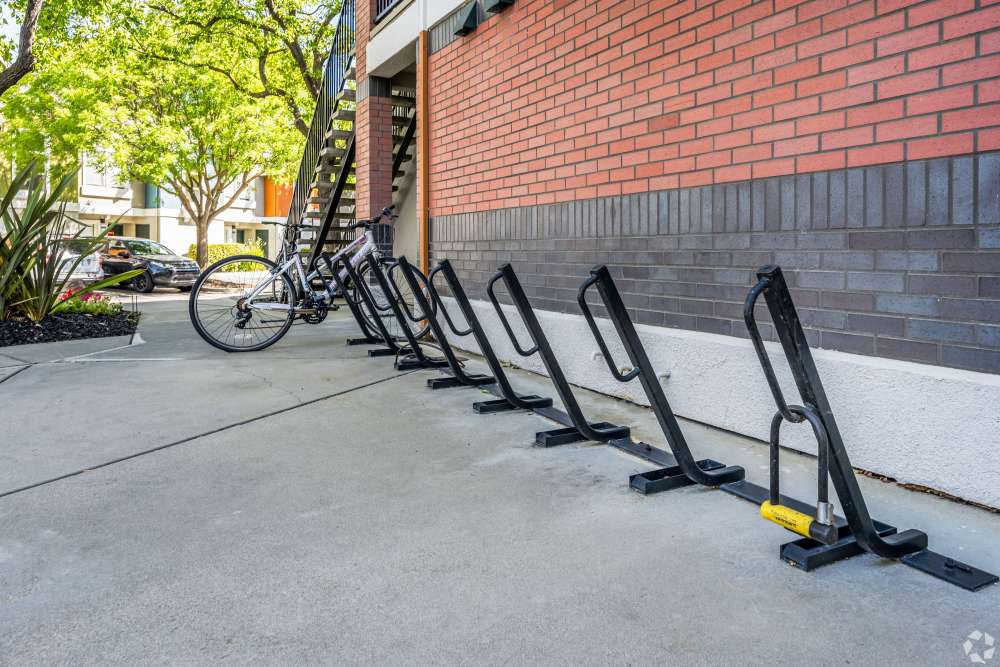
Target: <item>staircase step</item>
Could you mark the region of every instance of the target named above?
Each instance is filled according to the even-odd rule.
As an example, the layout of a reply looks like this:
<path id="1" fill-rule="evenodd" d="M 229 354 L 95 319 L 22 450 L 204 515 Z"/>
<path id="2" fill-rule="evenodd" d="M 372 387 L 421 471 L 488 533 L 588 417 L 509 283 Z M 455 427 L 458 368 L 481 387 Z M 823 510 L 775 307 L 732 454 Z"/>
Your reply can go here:
<path id="1" fill-rule="evenodd" d="M 333 181 L 329 180 L 322 180 L 320 181 L 314 181 L 310 188 L 320 190 L 321 192 L 330 190 L 334 185 Z M 345 183 L 344 192 L 349 192 L 354 193 L 356 189 L 356 184 L 350 183 Z M 393 188 L 394 191 L 399 190 L 395 185 Z"/>
<path id="2" fill-rule="evenodd" d="M 338 107 L 333 116 L 333 120 L 346 121 L 355 121 L 355 117 L 356 113 L 354 109 L 348 109 L 344 107 Z"/>
<path id="3" fill-rule="evenodd" d="M 313 204 L 307 205 L 304 209 L 304 214 L 309 213 L 322 213 L 327 210 L 329 202 L 325 202 L 321 204 Z M 347 203 L 341 202 L 338 208 L 338 213 L 354 215 L 355 211 L 355 205 L 352 203 Z"/>
<path id="4" fill-rule="evenodd" d="M 320 150 L 319 157 L 325 159 L 338 159 L 344 155 L 346 151 L 346 149 L 335 146 L 328 146 Z"/>
<path id="5" fill-rule="evenodd" d="M 308 201 L 308 205 L 317 205 L 323 207 L 327 205 L 329 200 L 327 196 L 311 196 Z M 340 201 L 341 206 L 353 206 L 356 202 L 354 196 L 347 196 L 346 194 L 342 194 Z"/>
<path id="6" fill-rule="evenodd" d="M 305 207 L 304 212 L 320 212 L 325 211 L 328 207 L 329 201 L 318 204 L 310 204 Z M 341 201 L 338 206 L 338 211 L 342 213 L 348 213 L 353 214 L 355 211 L 355 205 L 352 201 L 351 203 Z"/>
<path id="7" fill-rule="evenodd" d="M 394 107 L 395 106 L 410 108 L 414 108 L 416 100 L 412 97 L 398 96 L 394 95 L 389 98 Z"/>
<path id="8" fill-rule="evenodd" d="M 356 91 L 348 88 L 344 88 L 338 95 L 338 99 L 352 102 L 356 101 Z"/>
<path id="9" fill-rule="evenodd" d="M 318 174 L 333 175 L 337 174 L 339 171 L 339 166 L 331 165 L 325 161 L 321 161 L 320 164 L 315 167 L 314 172 Z M 350 175 L 355 173 L 355 168 L 353 165 L 349 171 Z"/>
<path id="10" fill-rule="evenodd" d="M 326 213 L 323 211 L 308 211 L 304 214 L 304 218 L 311 219 L 320 219 L 325 217 Z M 344 213 L 338 212 L 334 214 L 336 219 L 343 220 L 355 220 L 355 213 Z"/>
<path id="11" fill-rule="evenodd" d="M 349 140 L 353 133 L 354 132 L 336 129 L 331 129 L 326 132 L 325 137 L 328 141 L 332 139 L 337 140 Z"/>

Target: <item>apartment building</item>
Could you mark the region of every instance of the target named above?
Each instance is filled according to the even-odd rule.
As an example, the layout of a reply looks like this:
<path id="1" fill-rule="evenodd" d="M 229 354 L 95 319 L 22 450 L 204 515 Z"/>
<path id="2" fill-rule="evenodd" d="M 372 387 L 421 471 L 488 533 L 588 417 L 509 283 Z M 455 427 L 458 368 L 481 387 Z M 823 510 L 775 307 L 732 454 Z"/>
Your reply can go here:
<path id="1" fill-rule="evenodd" d="M 75 201 L 68 206 L 69 212 L 96 231 L 114 223 L 114 234 L 147 238 L 160 242 L 177 253 L 184 254 L 196 243 L 196 228 L 176 197 L 157 186 L 121 178 L 115 168 L 99 166 L 85 154 L 81 159 Z M 218 216 L 209 229 L 209 243 L 249 242 L 259 238 L 270 257 L 278 252 L 279 229 L 267 222 L 283 222 L 287 214 L 290 189 L 263 177 L 257 179 L 234 204 Z"/>
<path id="2" fill-rule="evenodd" d="M 354 59 L 336 44 L 330 60 L 344 71 L 327 73 L 336 97 L 331 118 L 353 121 L 354 132 L 330 131 L 321 156 L 307 154 L 290 217 L 368 217 L 392 199 L 400 210 L 394 248 L 428 267 L 441 258 L 451 259 L 504 358 L 543 372 L 541 364 L 517 357 L 482 294 L 485 283 L 501 263 L 512 262 L 573 383 L 642 402 L 642 394 L 609 379 L 576 305 L 576 291 L 593 264 L 609 265 L 679 415 L 766 440 L 772 403 L 742 322 L 743 302 L 758 266 L 781 265 L 838 410 L 853 417 L 845 429 L 858 465 L 886 475 L 997 505 L 996 476 L 975 474 L 1000 443 L 1000 5 L 990 0 L 400 0 L 347 0 Z M 339 173 L 357 175 L 348 198 L 329 203 Z M 319 246 L 340 244 L 320 225 Z M 806 433 L 791 446 L 812 450 Z"/>

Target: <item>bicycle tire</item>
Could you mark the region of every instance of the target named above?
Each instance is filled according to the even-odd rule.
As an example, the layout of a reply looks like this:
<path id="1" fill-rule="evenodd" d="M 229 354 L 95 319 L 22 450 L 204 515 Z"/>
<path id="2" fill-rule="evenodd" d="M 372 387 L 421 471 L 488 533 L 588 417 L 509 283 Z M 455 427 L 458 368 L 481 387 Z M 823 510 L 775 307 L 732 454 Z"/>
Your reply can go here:
<path id="1" fill-rule="evenodd" d="M 268 274 L 278 266 L 272 261 L 259 256 L 247 255 L 238 255 L 225 258 L 213 264 L 203 271 L 192 288 L 189 299 L 189 316 L 196 331 L 208 344 L 227 352 L 248 352 L 262 350 L 274 344 L 288 332 L 295 318 L 296 291 L 292 282 L 286 274 L 281 274 L 272 285 L 271 289 L 277 299 L 289 306 L 284 322 L 276 327 L 267 327 L 273 330 L 269 336 L 250 345 L 240 346 L 230 344 L 213 334 L 224 330 L 230 332 L 235 328 L 245 331 L 245 322 L 242 328 L 234 324 L 239 319 L 234 309 L 236 305 L 229 306 L 224 303 L 214 306 L 215 318 L 209 325 L 200 315 L 199 298 L 205 291 L 206 285 L 215 273 L 221 273 L 226 265 L 243 262 L 250 264 L 255 263 L 268 267 Z M 244 294 L 264 280 L 267 276 L 261 275 L 259 279 L 251 279 L 252 287 L 239 285 L 229 290 L 222 298 L 234 299 L 234 293 L 244 292 Z M 279 283 L 283 286 L 284 292 L 280 295 L 272 286 Z M 225 313 L 228 307 L 233 324 L 227 321 Z M 234 283 L 229 280 L 218 280 L 222 283 Z M 246 337 L 251 334 L 238 334 Z M 228 329 L 219 329 L 228 325 Z"/>

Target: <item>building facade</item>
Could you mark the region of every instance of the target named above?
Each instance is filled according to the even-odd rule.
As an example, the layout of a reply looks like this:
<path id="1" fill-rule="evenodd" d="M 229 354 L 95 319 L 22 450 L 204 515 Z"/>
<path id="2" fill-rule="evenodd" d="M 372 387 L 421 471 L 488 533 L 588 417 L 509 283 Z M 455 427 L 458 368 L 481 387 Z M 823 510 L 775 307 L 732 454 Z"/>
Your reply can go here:
<path id="1" fill-rule="evenodd" d="M 415 188 L 398 188 L 397 252 L 452 260 L 469 293 L 482 300 L 484 284 L 502 262 L 513 262 L 574 383 L 640 401 L 642 397 L 608 379 L 576 306 L 576 290 L 593 264 L 608 264 L 657 365 L 671 373 L 664 386 L 679 415 L 765 439 L 771 405 L 742 320 L 743 302 L 758 266 L 781 265 L 837 407 L 856 418 L 846 429 L 858 466 L 1000 507 L 1000 471 L 991 463 L 984 477 L 971 475 L 1000 443 L 1000 6 L 987 0 L 769 0 L 541 1 L 362 0 L 357 3 L 358 216 L 368 215 L 393 193 L 381 118 L 389 102 L 377 93 L 383 81 L 416 73 L 418 127 Z M 479 301 L 498 347 L 511 361 L 541 369 L 516 357 L 494 317 Z M 808 436 L 795 446 L 811 449 Z"/>
<path id="2" fill-rule="evenodd" d="M 85 154 L 81 159 L 75 200 L 68 205 L 68 211 L 95 232 L 114 224 L 113 234 L 156 240 L 179 254 L 186 254 L 196 242 L 196 228 L 175 196 L 153 185 L 122 179 L 113 167 L 100 166 Z M 258 178 L 233 205 L 219 215 L 209 228 L 209 243 L 250 242 L 258 238 L 269 256 L 275 256 L 280 237 L 271 222 L 284 222 L 288 211 L 289 187 L 276 184 L 266 178 Z"/>

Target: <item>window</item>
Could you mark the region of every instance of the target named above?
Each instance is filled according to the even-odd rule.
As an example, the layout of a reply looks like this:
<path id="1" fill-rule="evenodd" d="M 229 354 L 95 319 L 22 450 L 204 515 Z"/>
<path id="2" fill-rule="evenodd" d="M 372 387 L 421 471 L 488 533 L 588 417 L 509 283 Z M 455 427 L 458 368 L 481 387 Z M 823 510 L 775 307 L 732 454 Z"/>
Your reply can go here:
<path id="1" fill-rule="evenodd" d="M 150 238 L 150 225 L 137 223 L 135 226 L 135 236 L 139 238 L 148 239 Z"/>
<path id="2" fill-rule="evenodd" d="M 261 242 L 262 247 L 264 251 L 266 257 L 269 253 L 269 230 L 256 230 L 256 239 Z"/>
<path id="3" fill-rule="evenodd" d="M 84 155 L 83 162 L 83 184 L 86 186 L 120 188 L 124 188 L 128 187 L 128 183 L 124 182 L 117 168 L 113 166 L 102 167 L 91 155 Z"/>
<path id="4" fill-rule="evenodd" d="M 245 230 L 237 229 L 236 232 L 236 242 L 241 244 L 246 242 L 246 238 Z"/>

